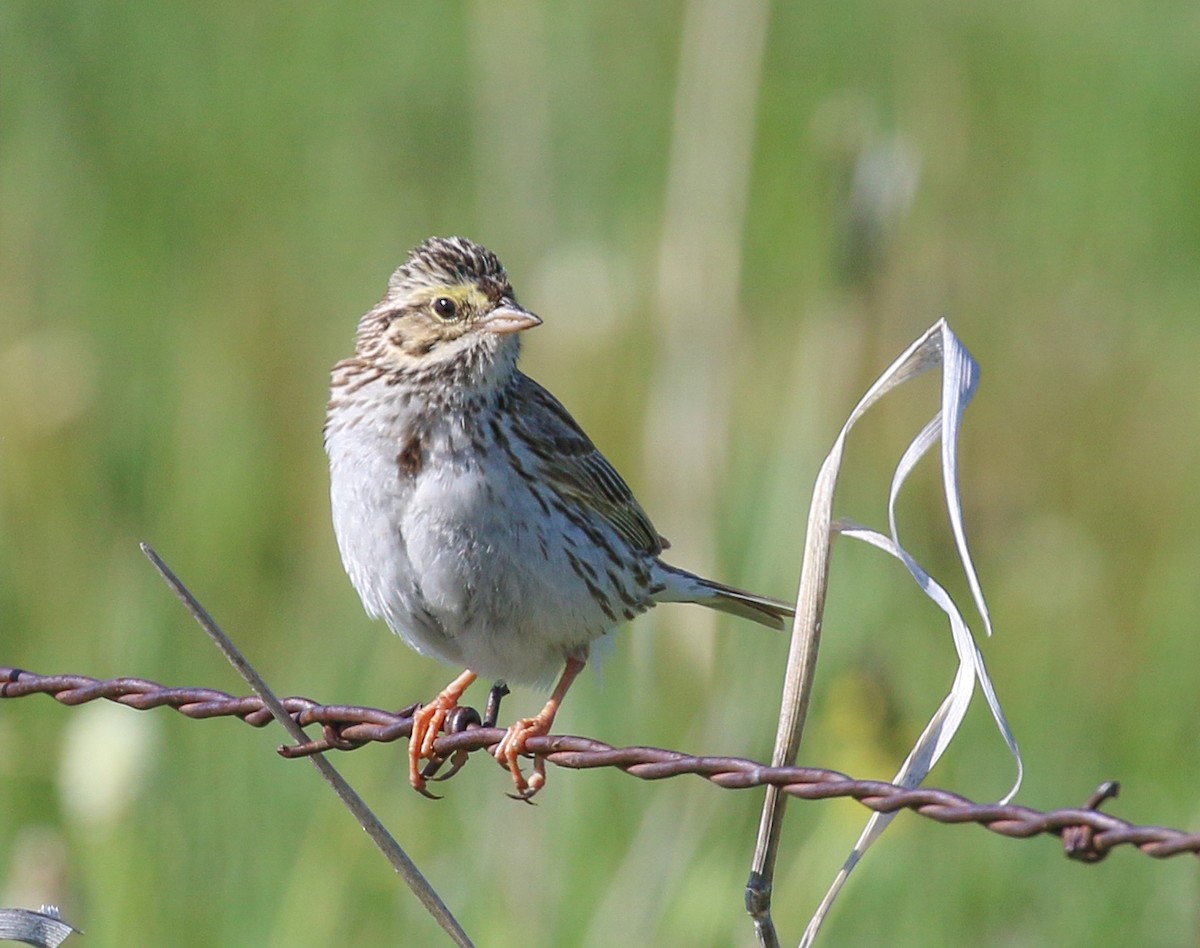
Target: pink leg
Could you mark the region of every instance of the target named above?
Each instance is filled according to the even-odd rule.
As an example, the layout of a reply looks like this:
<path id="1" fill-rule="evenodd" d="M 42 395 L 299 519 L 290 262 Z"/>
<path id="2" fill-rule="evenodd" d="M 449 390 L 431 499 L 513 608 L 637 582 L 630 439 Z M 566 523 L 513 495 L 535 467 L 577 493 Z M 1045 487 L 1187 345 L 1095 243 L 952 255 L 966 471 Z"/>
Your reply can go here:
<path id="1" fill-rule="evenodd" d="M 585 660 L 571 657 L 566 663 L 565 669 L 549 700 L 540 712 L 532 718 L 521 719 L 510 726 L 495 751 L 496 759 L 511 771 L 519 799 L 528 800 L 538 792 L 545 783 L 545 762 L 539 757 L 535 762 L 533 775 L 527 781 L 520 768 L 519 759 L 525 752 L 526 741 L 531 738 L 548 734 L 561 704 L 573 682 L 585 666 Z"/>

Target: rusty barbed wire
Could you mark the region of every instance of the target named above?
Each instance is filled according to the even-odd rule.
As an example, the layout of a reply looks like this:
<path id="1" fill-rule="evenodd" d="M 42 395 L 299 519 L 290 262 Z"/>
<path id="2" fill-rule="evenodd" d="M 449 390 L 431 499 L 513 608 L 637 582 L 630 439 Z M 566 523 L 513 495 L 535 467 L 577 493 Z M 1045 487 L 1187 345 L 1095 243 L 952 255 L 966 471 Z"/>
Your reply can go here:
<path id="1" fill-rule="evenodd" d="M 1200 852 L 1200 834 L 1159 826 L 1140 826 L 1099 811 L 1098 806 L 1118 793 L 1115 781 L 1103 784 L 1082 807 L 1040 811 L 1025 806 L 976 803 L 956 793 L 940 789 L 908 789 L 884 781 L 855 779 L 838 771 L 808 767 L 775 768 L 747 759 L 722 756 L 695 756 L 661 748 L 637 746 L 619 748 L 591 739 L 558 734 L 529 739 L 528 751 L 558 766 L 571 769 L 614 767 L 645 781 L 690 774 L 700 776 L 725 789 L 747 789 L 775 784 L 792 797 L 809 800 L 849 798 L 878 813 L 906 809 L 942 824 L 974 823 L 1000 835 L 1021 840 L 1047 834 L 1061 837 L 1067 857 L 1086 863 L 1098 862 L 1119 846 L 1132 846 L 1155 859 Z M 212 688 L 169 688 L 149 680 L 127 677 L 104 680 L 78 675 L 43 675 L 0 665 L 0 700 L 44 694 L 69 707 L 100 699 L 143 710 L 167 706 L 191 718 L 236 717 L 257 728 L 272 721 L 259 697 L 238 697 Z M 415 703 L 395 713 L 372 707 L 324 704 L 296 695 L 281 700 L 300 726 L 319 725 L 323 736 L 300 745 L 283 745 L 277 751 L 291 759 L 329 750 L 351 750 L 373 742 L 391 742 L 410 735 Z M 453 760 L 452 776 L 461 767 L 469 753 L 494 747 L 505 731 L 492 725 L 496 708 L 491 703 L 486 718 L 470 707 L 460 708 L 434 747 L 442 760 Z"/>

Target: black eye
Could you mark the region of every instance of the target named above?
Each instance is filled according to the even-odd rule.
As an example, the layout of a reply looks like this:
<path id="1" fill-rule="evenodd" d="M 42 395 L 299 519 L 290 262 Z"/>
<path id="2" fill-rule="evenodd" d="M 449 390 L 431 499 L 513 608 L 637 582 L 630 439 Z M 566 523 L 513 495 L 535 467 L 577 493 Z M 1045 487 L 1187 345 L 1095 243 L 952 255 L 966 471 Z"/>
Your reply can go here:
<path id="1" fill-rule="evenodd" d="M 437 316 L 445 320 L 452 320 L 456 318 L 458 314 L 458 310 L 457 305 L 453 299 L 446 297 L 439 297 L 434 300 L 433 305 L 433 309 Z"/>

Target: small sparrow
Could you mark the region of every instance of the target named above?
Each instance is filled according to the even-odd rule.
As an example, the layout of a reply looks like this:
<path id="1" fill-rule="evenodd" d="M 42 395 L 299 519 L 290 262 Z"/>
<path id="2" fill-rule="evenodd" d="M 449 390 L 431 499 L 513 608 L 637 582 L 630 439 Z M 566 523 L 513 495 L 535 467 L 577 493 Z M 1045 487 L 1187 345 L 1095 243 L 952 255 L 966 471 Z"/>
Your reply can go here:
<path id="1" fill-rule="evenodd" d="M 563 698 L 588 659 L 591 643 L 659 602 L 693 602 L 781 629 L 794 611 L 784 602 L 735 589 L 667 564 L 659 556 L 667 546 L 623 480 L 555 397 L 517 369 L 521 334 L 543 321 L 519 305 L 502 263 L 492 252 L 462 237 L 428 239 L 392 274 L 386 295 L 358 323 L 355 355 L 334 365 L 323 441 L 330 461 L 332 517 L 343 564 L 369 615 L 384 621 L 418 653 L 467 669 L 414 717 L 409 753 L 411 784 L 426 793 L 420 762 L 434 759 L 434 743 L 448 715 L 477 676 L 522 683 L 546 683 L 564 669 L 543 711 L 508 728 L 494 755 L 512 774 L 519 797 L 529 799 L 544 783 L 544 761 L 538 758 L 528 781 L 518 763 L 530 738 L 548 733 Z"/>

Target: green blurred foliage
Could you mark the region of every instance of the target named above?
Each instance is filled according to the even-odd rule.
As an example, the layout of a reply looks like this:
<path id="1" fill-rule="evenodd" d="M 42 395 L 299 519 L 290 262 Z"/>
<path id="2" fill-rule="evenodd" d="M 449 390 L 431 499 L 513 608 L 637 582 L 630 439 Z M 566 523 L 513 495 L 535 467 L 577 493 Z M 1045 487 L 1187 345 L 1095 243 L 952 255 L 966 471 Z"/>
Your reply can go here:
<path id="1" fill-rule="evenodd" d="M 526 370 L 556 390 L 654 509 L 656 459 L 673 449 L 645 426 L 661 351 L 659 270 L 688 5 L 416 2 L 344 4 L 3 2 L 0 11 L 0 661 L 25 668 L 242 689 L 138 554 L 136 540 L 153 542 L 281 692 L 391 707 L 431 695 L 453 672 L 417 657 L 364 615 L 341 570 L 329 525 L 320 431 L 328 371 L 408 247 L 430 233 L 463 233 L 494 247 L 526 303 L 547 319 L 527 344 Z M 1200 518 L 1197 359 L 1200 354 L 1200 18 L 1189 4 L 870 2 L 776 5 L 770 10 L 734 257 L 705 265 L 740 270 L 715 492 L 706 511 L 720 577 L 784 596 L 794 588 L 810 482 L 844 415 L 873 376 L 932 320 L 944 314 L 985 367 L 962 447 L 968 528 L 998 628 L 984 653 L 1027 759 L 1021 801 L 1041 808 L 1076 804 L 1108 777 L 1125 784 L 1114 810 L 1137 821 L 1196 827 Z M 439 932 L 305 765 L 275 758 L 276 733 L 158 713 L 107 718 L 30 698 L 0 712 L 0 890 L 3 904 L 57 901 L 93 946 L 435 944 Z M 682 779 L 642 785 L 616 772 L 554 773 L 536 808 L 511 803 L 503 773 L 478 759 L 433 805 L 408 791 L 399 746 L 338 759 L 481 945 L 752 944 L 741 901 L 760 798 Z M 1067 864 L 1053 841 L 1016 842 L 901 817 L 854 878 L 827 927 L 829 945 L 1194 945 L 1200 932 L 1195 865 L 1121 852 L 1096 868 Z M 787 642 L 723 619 L 715 636 L 685 633 L 697 610 L 669 606 L 621 631 L 601 673 L 580 682 L 559 721 L 563 731 L 702 752 L 768 757 Z M 843 544 L 836 552 L 823 655 L 803 760 L 885 779 L 896 768 L 953 674 L 945 630 L 891 562 Z M 793 942 L 865 818 L 851 803 L 793 805 L 775 892 L 780 930 Z M 935 401 L 931 384 L 886 406 L 853 441 L 838 510 L 880 524 L 890 468 Z M 1012 764 L 978 708 L 930 782 L 993 799 L 1009 784 Z M 961 596 L 931 463 L 906 493 L 901 525 L 918 555 Z M 518 690 L 506 711 L 532 711 L 541 696 Z M 113 748 L 135 748 L 121 776 Z"/>

